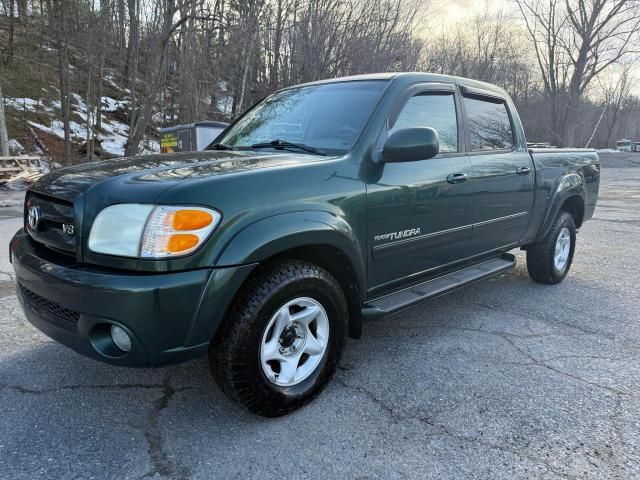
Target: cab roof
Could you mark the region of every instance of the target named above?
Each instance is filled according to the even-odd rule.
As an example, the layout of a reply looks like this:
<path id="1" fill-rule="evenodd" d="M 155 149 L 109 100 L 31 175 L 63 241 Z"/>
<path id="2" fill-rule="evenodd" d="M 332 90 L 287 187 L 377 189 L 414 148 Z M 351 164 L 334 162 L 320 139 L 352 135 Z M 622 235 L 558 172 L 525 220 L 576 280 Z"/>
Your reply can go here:
<path id="1" fill-rule="evenodd" d="M 465 86 L 477 88 L 497 93 L 501 95 L 506 95 L 506 92 L 501 88 L 493 84 L 467 78 L 426 72 L 388 72 L 386 73 L 374 73 L 349 76 L 320 80 L 293 86 L 287 88 L 344 82 L 361 81 L 372 81 L 376 80 L 389 81 L 397 79 L 402 79 L 408 82 L 414 81 L 417 82 L 436 82 L 455 83 L 461 86 Z"/>

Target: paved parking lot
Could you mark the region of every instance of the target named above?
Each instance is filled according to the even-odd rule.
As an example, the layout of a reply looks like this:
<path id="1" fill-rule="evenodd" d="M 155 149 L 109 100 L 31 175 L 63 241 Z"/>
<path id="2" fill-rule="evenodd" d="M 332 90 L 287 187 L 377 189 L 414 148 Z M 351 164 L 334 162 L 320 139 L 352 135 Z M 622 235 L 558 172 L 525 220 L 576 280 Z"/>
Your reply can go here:
<path id="1" fill-rule="evenodd" d="M 255 417 L 231 405 L 213 385 L 205 359 L 158 370 L 121 369 L 89 360 L 47 339 L 26 322 L 14 296 L 6 251 L 10 236 L 20 223 L 20 209 L 0 209 L 0 478 L 36 478 L 293 478 L 574 479 L 640 478 L 640 288 L 640 160 L 604 157 L 602 190 L 596 217 L 580 231 L 572 273 L 561 286 L 538 285 L 529 280 L 522 253 L 515 271 L 472 286 L 380 322 L 366 324 L 362 341 L 350 340 L 336 379 L 314 403 L 286 418 L 270 420 Z"/>

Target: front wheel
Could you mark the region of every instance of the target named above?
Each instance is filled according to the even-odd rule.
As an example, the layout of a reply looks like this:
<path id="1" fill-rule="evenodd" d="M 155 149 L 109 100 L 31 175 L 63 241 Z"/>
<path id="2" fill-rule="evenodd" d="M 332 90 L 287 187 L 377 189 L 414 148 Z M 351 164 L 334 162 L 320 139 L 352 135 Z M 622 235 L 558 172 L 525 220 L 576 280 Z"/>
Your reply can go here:
<path id="1" fill-rule="evenodd" d="M 257 414 L 270 417 L 280 416 L 301 407 L 316 396 L 335 372 L 344 346 L 348 317 L 346 300 L 337 280 L 327 272 L 316 265 L 295 261 L 285 261 L 259 267 L 245 284 L 229 311 L 222 326 L 210 348 L 210 362 L 215 379 L 227 396 Z"/>
<path id="2" fill-rule="evenodd" d="M 529 246 L 527 250 L 527 269 L 532 279 L 540 283 L 553 284 L 560 283 L 567 275 L 571 266 L 575 249 L 576 235 L 576 229 L 573 217 L 568 213 L 561 210 L 546 237 L 540 242 Z"/>

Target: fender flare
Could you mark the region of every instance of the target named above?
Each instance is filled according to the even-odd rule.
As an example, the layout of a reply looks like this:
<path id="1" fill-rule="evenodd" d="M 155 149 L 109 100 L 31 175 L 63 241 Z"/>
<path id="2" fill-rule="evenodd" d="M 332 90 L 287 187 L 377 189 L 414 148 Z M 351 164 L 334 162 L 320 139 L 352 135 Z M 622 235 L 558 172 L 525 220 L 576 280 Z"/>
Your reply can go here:
<path id="1" fill-rule="evenodd" d="M 576 172 L 569 172 L 558 179 L 556 187 L 550 195 L 542 226 L 536 235 L 535 242 L 538 242 L 544 239 L 548 233 L 562 206 L 566 200 L 572 197 L 578 197 L 582 202 L 583 206 L 586 206 L 586 183 L 584 177 L 580 174 Z"/>
<path id="2" fill-rule="evenodd" d="M 350 262 L 355 274 L 360 292 L 365 292 L 366 278 L 364 260 L 361 254 L 362 250 L 358 240 L 350 225 L 341 217 L 325 211 L 297 211 L 271 216 L 260 220 L 247 226 L 238 232 L 223 248 L 215 264 L 221 267 L 225 266 L 249 264 L 262 262 L 278 254 L 290 249 L 312 245 L 324 245 L 333 247 L 341 251 Z"/>

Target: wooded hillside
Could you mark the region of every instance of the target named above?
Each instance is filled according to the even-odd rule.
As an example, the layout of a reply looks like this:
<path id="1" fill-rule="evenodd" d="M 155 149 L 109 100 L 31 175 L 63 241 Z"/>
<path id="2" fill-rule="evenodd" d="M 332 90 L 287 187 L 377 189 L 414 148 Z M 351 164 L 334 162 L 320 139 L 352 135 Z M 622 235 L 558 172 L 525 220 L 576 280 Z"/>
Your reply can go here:
<path id="1" fill-rule="evenodd" d="M 640 140 L 640 101 L 634 80 L 640 21 L 640 0 L 516 0 L 507 13 L 485 9 L 460 22 L 447 24 L 437 17 L 435 7 L 423 0 L 3 0 L 0 21 L 0 80 L 5 98 L 10 139 L 29 150 L 43 143 L 57 162 L 68 163 L 155 150 L 155 127 L 208 119 L 229 121 L 267 93 L 288 85 L 330 77 L 382 71 L 428 71 L 466 76 L 499 84 L 511 94 L 520 111 L 529 140 L 560 145 L 610 147 L 621 137 Z"/>

